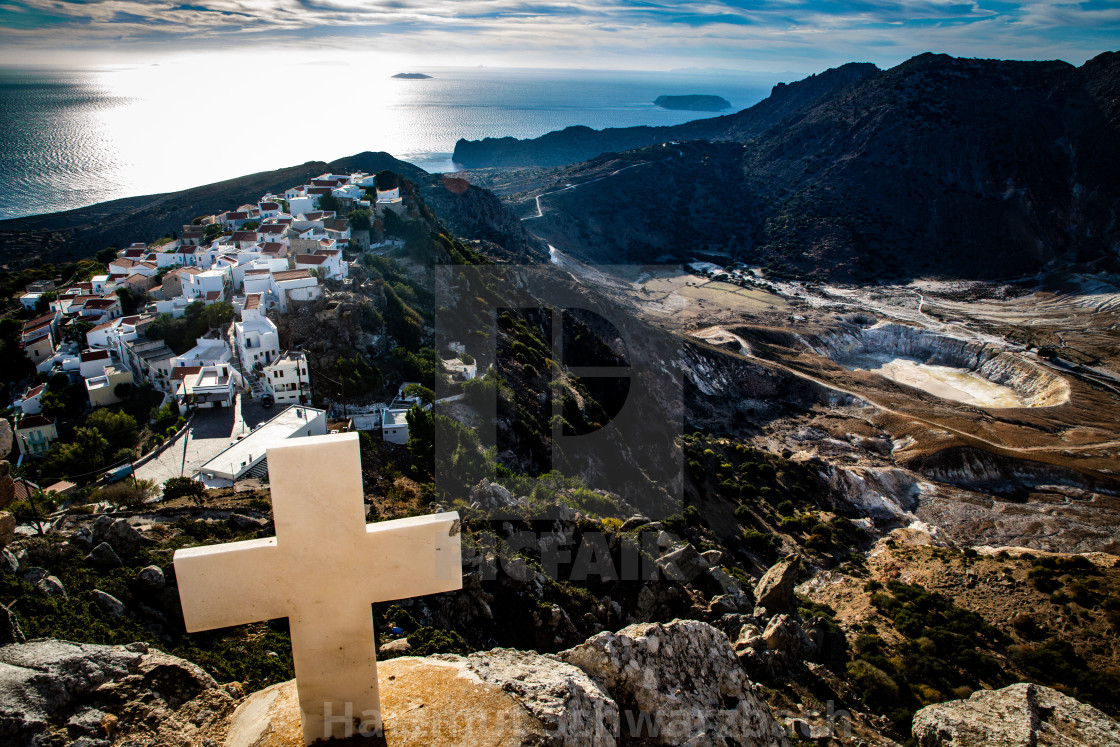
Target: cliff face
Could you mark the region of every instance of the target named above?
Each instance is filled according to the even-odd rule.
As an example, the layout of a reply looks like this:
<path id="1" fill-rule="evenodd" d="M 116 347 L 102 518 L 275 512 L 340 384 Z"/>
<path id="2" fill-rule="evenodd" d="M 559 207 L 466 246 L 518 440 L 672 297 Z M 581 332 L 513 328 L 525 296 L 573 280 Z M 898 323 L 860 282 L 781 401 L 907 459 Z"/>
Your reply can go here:
<path id="1" fill-rule="evenodd" d="M 533 222 L 531 229 L 553 244 L 597 261 L 650 261 L 667 252 L 682 258 L 701 248 L 727 250 L 736 258 L 823 277 L 854 279 L 932 275 L 986 278 L 1034 273 L 1052 263 L 1086 263 L 1098 270 L 1120 267 L 1120 102 L 1120 66 L 1114 53 L 1100 56 L 1079 69 L 1062 62 L 1015 62 L 958 59 L 927 53 L 888 71 L 866 75 L 847 85 L 805 81 L 738 115 L 740 150 L 700 156 L 676 145 L 633 155 L 655 163 L 657 184 L 644 187 L 634 168 L 547 198 L 545 219 Z M 827 91 L 814 99 L 813 85 Z M 713 192 L 727 200 L 712 202 Z"/>

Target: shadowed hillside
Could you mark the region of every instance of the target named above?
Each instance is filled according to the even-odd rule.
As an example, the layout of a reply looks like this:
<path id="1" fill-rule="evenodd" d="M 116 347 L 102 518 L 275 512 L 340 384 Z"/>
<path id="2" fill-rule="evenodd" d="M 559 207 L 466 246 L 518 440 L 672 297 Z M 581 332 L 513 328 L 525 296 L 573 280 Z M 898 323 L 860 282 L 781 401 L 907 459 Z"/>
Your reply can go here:
<path id="1" fill-rule="evenodd" d="M 693 144 L 651 148 L 617 157 L 628 164 L 644 159 L 651 165 L 613 173 L 617 166 L 574 189 L 546 196 L 543 218 L 533 221 L 530 229 L 557 247 L 596 261 L 652 261 L 663 254 L 685 259 L 701 248 L 797 275 L 861 280 L 922 275 L 992 278 L 1034 273 L 1053 263 L 1083 263 L 1093 269 L 1117 269 L 1120 240 L 1120 183 L 1119 54 L 1107 53 L 1077 68 L 1062 62 L 1016 62 L 958 59 L 930 53 L 834 90 L 754 137 L 744 128 L 740 145 L 721 147 Z M 557 171 L 555 182 L 578 180 L 596 169 L 602 159 Z"/>

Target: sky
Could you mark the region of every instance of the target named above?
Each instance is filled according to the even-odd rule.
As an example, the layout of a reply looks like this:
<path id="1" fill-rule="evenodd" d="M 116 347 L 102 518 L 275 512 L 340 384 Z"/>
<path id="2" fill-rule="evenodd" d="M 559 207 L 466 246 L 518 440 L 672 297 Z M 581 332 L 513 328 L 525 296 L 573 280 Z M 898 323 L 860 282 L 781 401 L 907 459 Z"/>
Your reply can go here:
<path id="1" fill-rule="evenodd" d="M 926 50 L 962 56 L 1016 59 L 1063 59 L 1077 65 L 1101 52 L 1120 49 L 1120 0 L 973 0 L 858 0 L 849 3 L 830 0 L 579 0 L 552 3 L 548 0 L 195 0 L 186 4 L 161 0 L 0 0 L 0 65 L 90 67 L 207 59 L 267 60 L 271 57 L 312 62 L 350 61 L 388 70 L 422 69 L 426 66 L 469 66 L 628 69 L 726 68 L 735 70 L 813 72 L 850 61 L 870 61 L 887 68 Z"/>

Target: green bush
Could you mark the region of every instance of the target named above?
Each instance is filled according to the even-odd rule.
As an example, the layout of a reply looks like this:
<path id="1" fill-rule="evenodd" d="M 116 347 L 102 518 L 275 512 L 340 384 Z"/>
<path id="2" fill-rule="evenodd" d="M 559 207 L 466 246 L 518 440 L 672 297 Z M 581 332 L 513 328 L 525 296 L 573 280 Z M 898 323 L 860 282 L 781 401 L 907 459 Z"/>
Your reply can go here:
<path id="1" fill-rule="evenodd" d="M 847 670 L 854 686 L 859 693 L 865 705 L 880 713 L 885 713 L 896 705 L 899 699 L 899 688 L 896 682 L 884 671 L 864 660 L 858 659 L 848 664 Z"/>
<path id="2" fill-rule="evenodd" d="M 206 498 L 207 488 L 202 482 L 186 477 L 174 477 L 169 479 L 164 483 L 162 496 L 164 500 L 172 500 L 178 498 L 187 497 L 199 504 Z"/>
<path id="3" fill-rule="evenodd" d="M 98 502 L 105 501 L 116 507 L 132 509 L 140 508 L 149 499 L 156 495 L 159 485 L 152 480 L 132 479 L 127 479 L 104 487 L 96 491 L 93 496 L 93 500 Z"/>
<path id="4" fill-rule="evenodd" d="M 749 529 L 743 532 L 742 539 L 743 543 L 747 550 L 767 560 L 771 560 L 775 557 L 778 546 L 777 538 L 772 534 Z"/>
<path id="5" fill-rule="evenodd" d="M 417 629 L 407 636 L 411 647 L 410 654 L 416 656 L 426 656 L 438 653 L 444 653 L 466 655 L 474 651 L 457 631 L 440 629 L 425 626 Z"/>

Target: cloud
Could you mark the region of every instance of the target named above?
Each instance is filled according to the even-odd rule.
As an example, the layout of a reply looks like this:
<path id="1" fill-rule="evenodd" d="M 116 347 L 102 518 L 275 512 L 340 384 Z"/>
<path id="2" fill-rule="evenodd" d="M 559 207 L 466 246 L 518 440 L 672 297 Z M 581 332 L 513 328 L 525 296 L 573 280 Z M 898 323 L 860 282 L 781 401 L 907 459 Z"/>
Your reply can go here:
<path id="1" fill-rule="evenodd" d="M 472 58 L 510 63 L 617 67 L 625 61 L 665 68 L 698 62 L 728 66 L 776 65 L 783 69 L 815 70 L 822 64 L 864 58 L 878 50 L 880 64 L 891 64 L 928 49 L 966 55 L 1021 58 L 1062 57 L 1077 62 L 1114 45 L 1120 34 L 1120 10 L 1112 0 L 894 0 L 695 0 L 621 0 L 554 2 L 543 0 L 195 0 L 186 3 L 163 0 L 7 0 L 0 5 L 0 46 L 13 60 L 67 50 L 78 56 L 84 50 L 120 53 L 165 53 L 186 44 L 205 50 L 304 47 L 340 49 L 366 38 L 385 51 L 415 55 L 452 48 Z"/>

